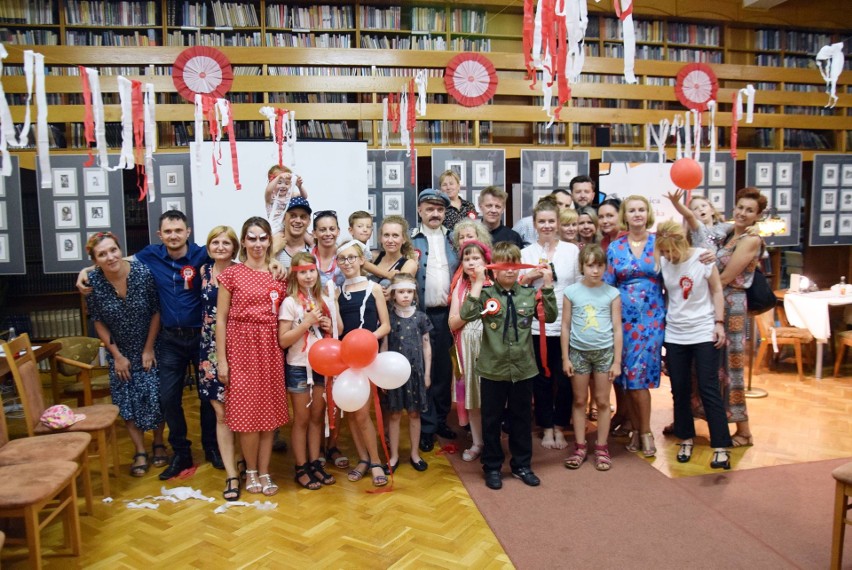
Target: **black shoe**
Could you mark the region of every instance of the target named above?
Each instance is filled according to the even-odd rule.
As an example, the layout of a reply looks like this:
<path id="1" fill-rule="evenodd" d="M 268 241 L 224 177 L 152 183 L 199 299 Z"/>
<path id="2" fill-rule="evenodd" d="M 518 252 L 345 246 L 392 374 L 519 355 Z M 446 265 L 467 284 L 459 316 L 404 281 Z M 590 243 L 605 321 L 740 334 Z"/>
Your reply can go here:
<path id="1" fill-rule="evenodd" d="M 713 460 L 711 462 L 710 467 L 714 469 L 720 469 L 731 470 L 730 455 L 726 450 L 714 450 Z"/>
<path id="2" fill-rule="evenodd" d="M 485 471 L 485 483 L 487 487 L 494 490 L 498 490 L 502 488 L 502 479 L 500 471 Z"/>
<path id="3" fill-rule="evenodd" d="M 420 440 L 419 449 L 423 452 L 431 452 L 434 448 L 434 434 L 422 434 Z"/>
<path id="4" fill-rule="evenodd" d="M 172 458 L 166 469 L 159 474 L 159 480 L 167 480 L 175 477 L 185 470 L 193 466 L 193 461 L 191 455 L 185 455 L 175 454 Z"/>
<path id="5" fill-rule="evenodd" d="M 421 459 L 417 462 L 416 462 L 412 459 L 410 459 L 410 463 L 415 470 L 419 472 L 425 471 L 428 467 L 428 464 L 422 459 Z"/>
<path id="6" fill-rule="evenodd" d="M 512 470 L 512 476 L 520 480 L 524 483 L 529 486 L 538 486 L 540 483 L 540 479 L 527 467 Z"/>
<path id="7" fill-rule="evenodd" d="M 212 448 L 205 450 L 205 457 L 208 462 L 210 462 L 215 469 L 224 470 L 224 465 L 222 457 L 218 449 Z"/>
<path id="8" fill-rule="evenodd" d="M 447 439 L 453 440 L 457 438 L 457 434 L 445 424 L 441 424 L 436 430 L 436 434 L 442 438 Z"/>

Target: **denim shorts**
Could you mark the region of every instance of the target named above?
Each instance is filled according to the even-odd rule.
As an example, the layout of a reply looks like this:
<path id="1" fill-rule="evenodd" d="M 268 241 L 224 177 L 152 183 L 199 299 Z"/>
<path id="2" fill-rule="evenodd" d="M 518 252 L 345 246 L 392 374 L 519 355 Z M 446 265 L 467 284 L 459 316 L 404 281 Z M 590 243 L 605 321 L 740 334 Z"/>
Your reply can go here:
<path id="1" fill-rule="evenodd" d="M 308 393 L 307 369 L 304 367 L 285 364 L 285 375 L 287 392 L 296 393 Z M 313 375 L 314 386 L 325 387 L 325 377 L 315 373 Z"/>
<path id="2" fill-rule="evenodd" d="M 575 374 L 605 373 L 609 371 L 614 361 L 614 347 L 587 351 L 580 351 L 570 347 L 569 357 L 574 367 Z"/>

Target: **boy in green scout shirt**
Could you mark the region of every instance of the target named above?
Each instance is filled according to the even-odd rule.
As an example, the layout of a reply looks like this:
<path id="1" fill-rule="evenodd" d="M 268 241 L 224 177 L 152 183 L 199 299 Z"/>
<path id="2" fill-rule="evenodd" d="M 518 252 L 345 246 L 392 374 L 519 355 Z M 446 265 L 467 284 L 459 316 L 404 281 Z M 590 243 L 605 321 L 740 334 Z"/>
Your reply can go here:
<path id="1" fill-rule="evenodd" d="M 501 469 L 504 459 L 501 443 L 501 419 L 506 408 L 510 417 L 509 449 L 512 456 L 510 462 L 512 475 L 530 486 L 538 486 L 540 481 L 530 468 L 532 452 L 532 380 L 538 373 L 532 342 L 531 326 L 539 301 L 544 306 L 544 322 L 554 322 L 557 317 L 556 301 L 552 285 L 552 273 L 548 265 L 542 267 L 543 284 L 541 299 L 537 302 L 535 289 L 521 287 L 517 282 L 520 257 L 520 251 L 516 245 L 503 241 L 494 246 L 493 254 L 495 283 L 485 287 L 485 267 L 478 267 L 468 296 L 460 309 L 460 317 L 466 321 L 483 319 L 482 348 L 475 368 L 481 379 L 481 404 L 484 446 L 481 458 L 487 486 L 492 489 L 502 488 Z"/>

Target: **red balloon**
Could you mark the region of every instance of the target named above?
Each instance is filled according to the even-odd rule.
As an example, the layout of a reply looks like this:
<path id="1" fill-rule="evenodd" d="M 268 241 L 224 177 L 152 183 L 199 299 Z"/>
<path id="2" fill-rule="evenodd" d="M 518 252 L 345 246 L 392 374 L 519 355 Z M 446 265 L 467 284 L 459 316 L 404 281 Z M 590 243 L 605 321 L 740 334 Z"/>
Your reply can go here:
<path id="1" fill-rule="evenodd" d="M 375 359 L 378 353 L 378 341 L 374 335 L 369 331 L 365 329 L 357 329 L 348 333 L 342 341 L 341 357 L 347 366 L 354 368 L 363 368 L 371 364 Z"/>
<path id="2" fill-rule="evenodd" d="M 678 188 L 686 190 L 691 190 L 700 185 L 703 175 L 701 165 L 693 159 L 685 157 L 675 161 L 671 169 L 670 178 Z"/>
<path id="3" fill-rule="evenodd" d="M 348 368 L 347 364 L 342 360 L 341 355 L 342 344 L 340 340 L 331 338 L 324 338 L 315 342 L 311 347 L 308 353 L 308 358 L 311 368 L 318 373 L 324 376 L 336 376 L 340 374 Z"/>

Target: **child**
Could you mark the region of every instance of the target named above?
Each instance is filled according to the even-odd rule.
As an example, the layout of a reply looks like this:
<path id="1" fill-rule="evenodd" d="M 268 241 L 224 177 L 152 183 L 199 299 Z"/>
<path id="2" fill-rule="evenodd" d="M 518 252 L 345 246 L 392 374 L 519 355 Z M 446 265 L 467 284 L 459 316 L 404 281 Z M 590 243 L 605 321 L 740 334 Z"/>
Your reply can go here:
<path id="1" fill-rule="evenodd" d="M 325 402 L 323 395 L 325 380 L 323 376 L 313 375 L 308 366 L 307 356 L 312 344 L 323 337 L 323 333 L 330 334 L 334 323 L 339 327 L 339 318 L 332 319 L 332 311 L 337 311 L 333 299 L 323 296 L 315 259 L 310 253 L 301 252 L 294 255 L 287 282 L 287 294 L 279 312 L 278 344 L 286 351 L 285 376 L 287 391 L 291 396 L 292 408 L 295 418 L 292 429 L 291 442 L 295 460 L 296 482 L 303 487 L 312 490 L 335 483 L 335 479 L 325 471 L 319 457 L 324 425 Z"/>
<path id="2" fill-rule="evenodd" d="M 415 303 L 417 295 L 415 278 L 407 274 L 397 274 L 389 287 L 392 306 L 390 313 L 390 332 L 383 341 L 383 350 L 395 351 L 404 355 L 411 365 L 411 375 L 406 383 L 399 388 L 388 390 L 382 395 L 382 406 L 389 414 L 389 439 L 390 447 L 389 470 L 395 472 L 399 463 L 399 449 L 400 425 L 402 410 L 407 410 L 409 419 L 410 453 L 410 462 L 416 471 L 425 471 L 429 466 L 419 455 L 418 447 L 421 429 L 420 413 L 427 410 L 429 401 L 427 391 L 431 384 L 430 372 L 431 356 L 430 332 L 433 328 L 431 322 L 424 312 L 416 310 Z"/>
<path id="3" fill-rule="evenodd" d="M 577 245 L 578 221 L 579 216 L 576 210 L 569 208 L 564 208 L 559 213 L 560 240 Z"/>
<path id="4" fill-rule="evenodd" d="M 586 400 L 590 379 L 593 379 L 594 391 L 598 409 L 608 410 L 610 405 L 609 397 L 613 379 L 620 374 L 622 346 L 621 300 L 619 290 L 603 282 L 603 276 L 606 271 L 606 255 L 598 244 L 589 244 L 580 251 L 579 264 L 584 278 L 564 289 L 561 344 L 563 359 L 563 369 L 566 375 L 571 376 L 574 393 L 572 416 L 576 441 L 574 451 L 564 463 L 568 469 L 578 469 L 587 457 L 586 433 Z M 598 418 L 597 441 L 594 452 L 596 470 L 607 471 L 612 466 L 607 441 L 610 425 L 610 413 L 602 413 Z"/>
<path id="5" fill-rule="evenodd" d="M 483 324 L 481 319 L 466 321 L 459 316 L 461 306 L 471 290 L 471 283 L 475 276 L 475 269 L 491 262 L 491 247 L 477 240 L 472 240 L 462 243 L 460 254 L 462 260 L 456 278 L 457 282 L 452 290 L 449 317 L 449 325 L 453 334 L 464 390 L 464 398 L 456 398 L 459 394 L 454 390 L 453 395 L 457 405 L 466 409 L 471 433 L 472 445 L 462 453 L 462 459 L 468 462 L 473 461 L 480 457 L 483 448 L 481 406 L 480 378 L 475 369 L 481 348 Z M 464 221 L 456 225 L 457 230 Z"/>
<path id="6" fill-rule="evenodd" d="M 728 234 L 733 228 L 732 224 L 724 223 L 721 216 L 706 197 L 699 195 L 693 195 L 687 208 L 681 201 L 685 191 L 679 189 L 672 193 L 667 193 L 668 197 L 677 211 L 682 215 L 690 231 L 690 237 L 694 247 L 707 249 L 714 253 L 723 245 Z"/>
<path id="7" fill-rule="evenodd" d="M 365 211 L 355 211 L 349 217 L 349 226 L 348 230 L 351 238 L 359 243 L 362 249 L 364 260 L 363 269 L 369 273 L 383 279 L 391 280 L 398 270 L 392 270 L 386 271 L 381 269 L 373 263 L 373 255 L 371 250 L 368 245 L 373 232 L 373 219 L 372 215 Z"/>
<path id="8" fill-rule="evenodd" d="M 297 188 L 291 189 L 293 171 L 284 165 L 273 165 L 268 171 L 268 184 L 264 193 L 267 218 L 272 228 L 273 235 L 282 231 L 284 214 L 291 196 L 301 196 L 307 199 L 308 195 L 301 177 L 297 175 L 295 183 Z"/>
<path id="9" fill-rule="evenodd" d="M 473 281 L 469 295 L 462 305 L 460 317 L 467 321 L 483 319 L 482 345 L 476 368 L 481 380 L 483 435 L 484 445 L 481 457 L 487 488 L 502 489 L 501 468 L 504 458 L 501 442 L 501 424 L 503 410 L 507 409 L 511 424 L 509 436 L 512 475 L 530 486 L 538 486 L 540 481 L 530 468 L 532 453 L 532 380 L 538 373 L 532 344 L 531 325 L 539 301 L 543 305 L 545 322 L 554 322 L 557 314 L 555 297 L 552 286 L 552 274 L 549 268 L 542 269 L 543 284 L 540 301 L 536 299 L 536 291 L 531 288 L 523 288 L 517 283 L 520 255 L 519 247 L 507 242 L 499 242 L 493 250 L 495 284 L 484 288 L 486 267 L 475 267 Z"/>

